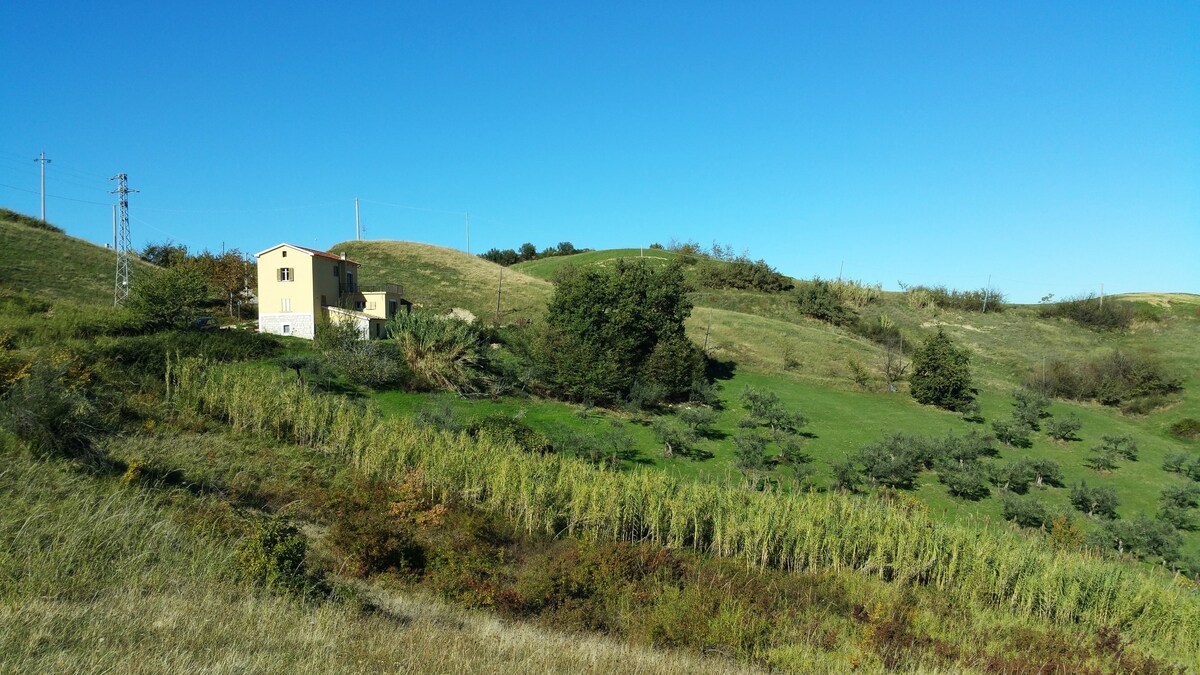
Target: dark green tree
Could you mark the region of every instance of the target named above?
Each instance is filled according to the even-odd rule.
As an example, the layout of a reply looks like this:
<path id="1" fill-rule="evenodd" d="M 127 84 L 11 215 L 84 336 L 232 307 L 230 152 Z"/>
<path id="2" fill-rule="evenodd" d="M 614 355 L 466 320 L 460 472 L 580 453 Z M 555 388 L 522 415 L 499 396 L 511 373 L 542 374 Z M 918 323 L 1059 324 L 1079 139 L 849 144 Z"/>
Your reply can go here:
<path id="1" fill-rule="evenodd" d="M 949 410 L 959 411 L 975 397 L 971 378 L 969 353 L 964 349 L 957 348 L 943 330 L 939 329 L 937 333 L 929 338 L 914 354 L 912 361 L 913 372 L 910 378 L 910 390 L 913 397 L 920 403 L 937 406 Z"/>
<path id="2" fill-rule="evenodd" d="M 1031 496 L 1022 497 L 1011 493 L 1004 495 L 1002 502 L 1002 514 L 1005 519 L 1013 521 L 1022 527 L 1033 528 L 1047 527 L 1052 519 L 1043 501 Z"/>
<path id="3" fill-rule="evenodd" d="M 1088 486 L 1086 481 L 1082 481 L 1072 489 L 1070 496 L 1071 503 L 1079 510 L 1089 516 L 1096 516 L 1110 519 L 1114 519 L 1118 517 L 1116 510 L 1120 502 L 1113 487 L 1098 487 Z"/>
<path id="4" fill-rule="evenodd" d="M 698 349 L 685 339 L 684 322 L 692 308 L 680 266 L 654 268 L 644 263 L 619 260 L 612 268 L 568 266 L 558 275 L 545 326 L 534 350 L 535 365 L 552 391 L 568 398 L 609 404 L 625 397 L 638 379 L 663 385 L 667 400 L 685 400 L 695 380 L 703 377 L 703 361 Z"/>

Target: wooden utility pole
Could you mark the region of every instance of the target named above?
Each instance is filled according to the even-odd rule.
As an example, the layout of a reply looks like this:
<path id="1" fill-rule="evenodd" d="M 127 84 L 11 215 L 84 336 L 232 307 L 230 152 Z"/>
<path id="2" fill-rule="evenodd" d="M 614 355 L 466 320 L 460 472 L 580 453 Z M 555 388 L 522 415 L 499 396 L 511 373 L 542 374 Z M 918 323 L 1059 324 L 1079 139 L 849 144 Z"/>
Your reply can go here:
<path id="1" fill-rule="evenodd" d="M 497 291 L 496 312 L 496 316 L 495 325 L 499 328 L 501 319 L 501 297 L 503 274 L 503 266 L 500 266 Z"/>
<path id="2" fill-rule="evenodd" d="M 705 337 L 703 350 L 703 353 L 707 354 L 707 349 L 709 340 L 709 336 L 711 328 L 712 310 L 710 307 L 707 321 Z"/>

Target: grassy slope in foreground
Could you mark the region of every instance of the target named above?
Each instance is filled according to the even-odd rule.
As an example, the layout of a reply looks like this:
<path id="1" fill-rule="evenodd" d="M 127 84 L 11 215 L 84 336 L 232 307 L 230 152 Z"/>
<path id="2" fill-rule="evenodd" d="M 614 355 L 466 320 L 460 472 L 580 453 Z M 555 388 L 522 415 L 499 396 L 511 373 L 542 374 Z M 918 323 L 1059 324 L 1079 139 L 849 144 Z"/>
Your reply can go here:
<path id="1" fill-rule="evenodd" d="M 112 304 L 115 256 L 112 251 L 89 242 L 56 232 L 23 224 L 9 212 L 0 212 L 0 286 L 51 297 L 62 298 L 88 304 Z"/>
<path id="2" fill-rule="evenodd" d="M 224 504 L 210 496 L 180 494 L 159 500 L 154 494 L 113 477 L 91 476 L 62 461 L 32 461 L 12 449 L 0 449 L 4 464 L 0 478 L 0 598 L 0 672 L 155 672 L 364 673 L 626 672 L 630 673 L 745 672 L 736 665 L 627 645 L 599 637 L 558 634 L 524 624 L 506 624 L 479 613 L 456 610 L 436 602 L 391 592 L 378 613 L 366 614 L 334 602 L 310 603 L 271 594 L 233 580 L 236 541 L 205 534 L 204 518 L 222 518 Z"/>
<path id="3" fill-rule="evenodd" d="M 521 318 L 534 318 L 542 316 L 552 293 L 552 286 L 547 282 L 500 266 L 460 251 L 420 243 L 396 241 L 348 241 L 331 246 L 328 250 L 337 253 L 345 252 L 347 257 L 360 263 L 360 282 L 364 286 L 386 283 L 399 284 L 405 288 L 407 299 L 428 308 L 443 311 L 456 307 L 467 309 L 487 324 L 495 318 L 497 286 L 503 269 L 501 300 L 502 322 L 509 323 Z"/>

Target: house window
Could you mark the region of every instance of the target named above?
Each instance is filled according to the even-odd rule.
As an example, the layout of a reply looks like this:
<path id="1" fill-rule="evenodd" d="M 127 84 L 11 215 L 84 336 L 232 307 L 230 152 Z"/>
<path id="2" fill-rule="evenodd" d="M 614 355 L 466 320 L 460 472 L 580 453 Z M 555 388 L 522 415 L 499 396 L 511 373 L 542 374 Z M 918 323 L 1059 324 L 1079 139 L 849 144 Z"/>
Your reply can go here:
<path id="1" fill-rule="evenodd" d="M 333 276 L 336 278 L 340 277 L 340 273 L 337 265 L 334 265 L 332 269 L 333 273 Z"/>
<path id="2" fill-rule="evenodd" d="M 355 301 L 355 309 L 359 311 L 361 311 L 365 309 L 366 303 L 363 301 Z"/>
<path id="3" fill-rule="evenodd" d="M 281 251 L 281 257 L 287 258 L 287 252 L 288 251 L 285 250 Z"/>
<path id="4" fill-rule="evenodd" d="M 285 335 L 291 335 L 291 326 L 288 324 L 284 324 L 282 327 L 282 334 Z"/>
<path id="5" fill-rule="evenodd" d="M 292 281 L 294 278 L 294 268 L 278 268 L 278 281 Z"/>
<path id="6" fill-rule="evenodd" d="M 376 308 L 376 303 L 373 301 L 368 301 L 366 307 L 369 310 L 375 310 Z"/>
<path id="7" fill-rule="evenodd" d="M 377 338 L 381 337 L 381 324 L 376 323 L 375 328 L 375 333 Z"/>
<path id="8" fill-rule="evenodd" d="M 354 283 L 353 273 L 347 271 L 346 276 L 347 292 L 355 292 L 356 290 Z"/>
<path id="9" fill-rule="evenodd" d="M 285 313 L 290 312 L 291 310 L 290 298 L 281 298 L 281 311 Z"/>
<path id="10" fill-rule="evenodd" d="M 395 317 L 397 313 L 397 300 L 388 300 L 388 317 Z"/>

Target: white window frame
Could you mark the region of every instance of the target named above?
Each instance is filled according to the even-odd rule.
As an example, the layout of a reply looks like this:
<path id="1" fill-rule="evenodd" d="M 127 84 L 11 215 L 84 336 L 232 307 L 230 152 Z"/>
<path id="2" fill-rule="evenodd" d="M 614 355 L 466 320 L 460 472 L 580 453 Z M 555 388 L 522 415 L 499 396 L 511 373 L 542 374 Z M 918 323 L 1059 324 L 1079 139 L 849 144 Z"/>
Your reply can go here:
<path id="1" fill-rule="evenodd" d="M 291 305 L 290 298 L 281 298 L 281 312 L 286 313 L 291 313 Z"/>
<path id="2" fill-rule="evenodd" d="M 293 268 L 284 267 L 279 268 L 279 281 L 284 282 L 289 282 L 294 280 L 292 272 Z"/>
<path id="3" fill-rule="evenodd" d="M 285 335 L 291 335 L 291 325 L 289 324 L 283 324 L 282 327 L 282 334 Z"/>

